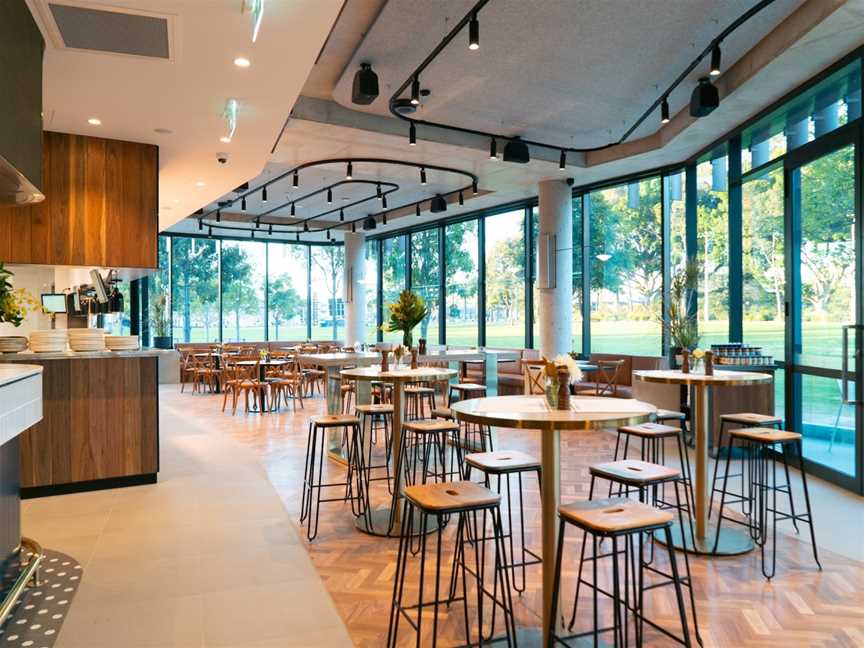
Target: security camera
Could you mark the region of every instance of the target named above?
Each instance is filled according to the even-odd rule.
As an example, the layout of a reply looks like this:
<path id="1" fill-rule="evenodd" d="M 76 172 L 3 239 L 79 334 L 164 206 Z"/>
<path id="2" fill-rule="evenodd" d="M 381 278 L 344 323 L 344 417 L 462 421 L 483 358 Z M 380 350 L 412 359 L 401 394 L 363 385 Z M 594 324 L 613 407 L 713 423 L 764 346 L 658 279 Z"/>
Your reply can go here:
<path id="1" fill-rule="evenodd" d="M 227 164 L 229 161 L 229 155 L 226 153 L 221 153 L 217 154 L 217 162 L 220 164 Z"/>

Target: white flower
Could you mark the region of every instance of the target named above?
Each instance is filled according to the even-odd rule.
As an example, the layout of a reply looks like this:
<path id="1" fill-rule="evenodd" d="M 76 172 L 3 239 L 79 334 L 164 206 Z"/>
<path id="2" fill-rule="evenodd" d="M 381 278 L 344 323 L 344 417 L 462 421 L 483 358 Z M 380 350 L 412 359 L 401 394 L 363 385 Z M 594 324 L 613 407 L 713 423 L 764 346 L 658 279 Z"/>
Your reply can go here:
<path id="1" fill-rule="evenodd" d="M 563 366 L 567 367 L 571 383 L 577 383 L 581 381 L 583 377 L 583 374 L 576 362 L 572 357 L 566 354 L 555 356 L 553 363 L 557 366 Z"/>

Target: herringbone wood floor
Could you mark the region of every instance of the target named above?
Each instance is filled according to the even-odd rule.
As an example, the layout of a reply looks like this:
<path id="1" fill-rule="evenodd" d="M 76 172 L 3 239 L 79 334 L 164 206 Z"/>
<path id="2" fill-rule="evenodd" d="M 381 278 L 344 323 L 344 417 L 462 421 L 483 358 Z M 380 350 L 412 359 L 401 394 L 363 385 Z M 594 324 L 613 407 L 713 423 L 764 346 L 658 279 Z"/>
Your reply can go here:
<path id="1" fill-rule="evenodd" d="M 805 536 L 797 537 L 789 528 L 778 537 L 778 571 L 773 582 L 766 582 L 760 573 L 758 552 L 731 558 L 691 558 L 698 615 L 704 646 L 769 648 L 864 646 L 864 565 L 822 549 L 819 554 L 825 571 L 818 572 Z M 356 645 L 377 648 L 385 643 L 398 540 L 370 537 L 356 531 L 348 505 L 324 504 L 318 539 L 306 546 Z M 220 413 L 221 396 L 171 393 L 163 391 L 162 398 L 180 399 L 190 415 L 210 423 L 214 432 L 228 434 L 258 451 L 270 478 L 290 512 L 298 514 L 308 415 L 322 412 L 323 398 L 306 401 L 306 410 L 265 415 Z M 614 447 L 614 435 L 601 431 L 563 435 L 561 501 L 587 498 L 589 464 L 611 458 Z M 540 601 L 540 573 L 537 565 L 528 569 L 528 591 L 514 599 L 518 627 L 539 627 Z M 665 587 L 646 597 L 649 615 L 677 633 L 678 626 L 672 591 Z M 503 430 L 496 437 L 497 448 L 520 449 L 539 456 L 537 433 Z M 539 533 L 539 499 L 535 483 L 529 479 L 526 489 L 526 519 L 532 546 L 537 548 Z M 442 616 L 441 647 L 464 643 L 459 606 L 449 615 Z M 564 603 L 568 616 L 575 574 L 572 569 L 565 572 Z M 646 635 L 646 645 L 659 646 L 674 645 L 670 640 L 653 633 Z M 575 560 L 578 556 L 579 540 L 573 532 L 565 550 Z M 413 645 L 413 635 L 403 623 L 400 644 Z M 579 623 L 586 623 L 591 607 L 583 598 Z M 384 504 L 386 489 L 380 481 L 373 498 Z M 330 461 L 327 469 L 336 477 L 342 469 Z M 450 528 L 444 538 L 453 538 Z"/>

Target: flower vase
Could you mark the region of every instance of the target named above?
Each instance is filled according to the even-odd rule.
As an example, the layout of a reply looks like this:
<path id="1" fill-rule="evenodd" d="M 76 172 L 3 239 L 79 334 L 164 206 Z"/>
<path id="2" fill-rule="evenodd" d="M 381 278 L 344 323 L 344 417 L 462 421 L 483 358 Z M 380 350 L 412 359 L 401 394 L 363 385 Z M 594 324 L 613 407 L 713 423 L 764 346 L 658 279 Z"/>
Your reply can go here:
<path id="1" fill-rule="evenodd" d="M 552 409 L 558 409 L 559 387 L 557 378 L 548 376 L 546 376 L 544 387 L 544 393 L 548 406 Z"/>

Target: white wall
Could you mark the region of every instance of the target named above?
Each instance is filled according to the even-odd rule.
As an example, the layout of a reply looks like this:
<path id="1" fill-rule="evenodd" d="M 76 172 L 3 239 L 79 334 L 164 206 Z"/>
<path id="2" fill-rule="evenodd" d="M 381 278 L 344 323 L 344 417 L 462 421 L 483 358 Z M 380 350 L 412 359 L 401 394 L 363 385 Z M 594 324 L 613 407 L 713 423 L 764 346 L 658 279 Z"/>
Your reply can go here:
<path id="1" fill-rule="evenodd" d="M 7 269 L 15 275 L 9 279 L 15 288 L 24 288 L 38 301 L 42 292 L 50 292 L 55 275 L 54 268 L 45 266 L 25 265 L 6 265 Z M 50 317 L 40 312 L 31 311 L 18 328 L 8 323 L 0 323 L 0 335 L 4 336 L 13 335 L 28 336 L 34 330 L 50 329 Z M 58 316 L 58 327 L 60 322 Z"/>

